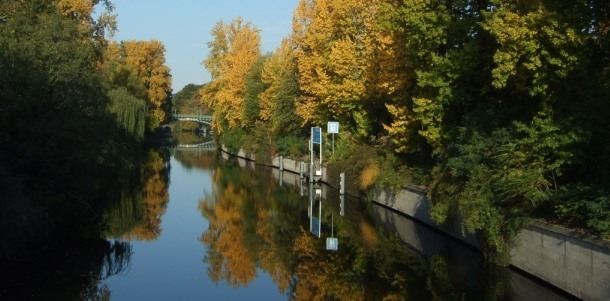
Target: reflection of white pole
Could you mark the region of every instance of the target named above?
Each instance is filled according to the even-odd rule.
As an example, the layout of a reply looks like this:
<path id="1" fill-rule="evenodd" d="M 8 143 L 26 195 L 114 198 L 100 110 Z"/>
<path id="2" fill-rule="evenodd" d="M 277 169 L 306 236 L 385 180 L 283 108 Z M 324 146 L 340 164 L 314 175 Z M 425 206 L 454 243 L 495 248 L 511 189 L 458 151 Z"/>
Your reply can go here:
<path id="1" fill-rule="evenodd" d="M 309 181 L 311 182 L 315 181 L 313 180 L 314 172 L 314 154 L 313 141 L 311 138 L 309 142 L 310 156 L 310 177 Z M 312 131 L 313 133 L 313 128 Z"/>
<path id="2" fill-rule="evenodd" d="M 321 222 L 322 218 L 321 217 L 322 205 L 322 201 L 320 198 L 319 214 L 319 228 L 318 237 L 321 237 L 321 231 L 322 227 L 321 226 Z"/>
<path id="3" fill-rule="evenodd" d="M 313 198 L 314 200 L 313 191 L 313 184 L 314 183 L 310 182 L 309 187 L 309 191 L 310 205 L 308 209 L 308 214 L 310 221 L 310 232 L 312 232 L 313 228 Z"/>
<path id="4" fill-rule="evenodd" d="M 334 237 L 334 216 L 332 212 L 331 215 L 331 237 Z"/>
<path id="5" fill-rule="evenodd" d="M 345 194 L 345 173 L 340 173 L 340 193 L 341 195 Z"/>

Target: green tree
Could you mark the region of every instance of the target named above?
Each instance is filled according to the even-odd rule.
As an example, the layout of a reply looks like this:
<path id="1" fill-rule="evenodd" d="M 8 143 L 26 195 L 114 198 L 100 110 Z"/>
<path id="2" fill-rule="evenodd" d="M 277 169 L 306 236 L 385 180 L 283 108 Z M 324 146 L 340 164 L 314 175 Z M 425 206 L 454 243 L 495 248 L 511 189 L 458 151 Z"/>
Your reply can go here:
<path id="1" fill-rule="evenodd" d="M 81 235 L 87 234 L 99 220 L 96 211 L 102 209 L 106 203 L 102 198 L 104 184 L 109 184 L 124 165 L 118 155 L 122 150 L 122 141 L 114 137 L 116 125 L 108 109 L 108 100 L 97 68 L 101 53 L 100 44 L 90 37 L 90 33 L 82 30 L 78 21 L 63 16 L 54 5 L 44 1 L 2 1 L 0 5 L 0 14 L 6 17 L 0 25 L 0 124 L 3 130 L 0 136 L 0 165 L 6 168 L 22 189 L 25 197 L 43 207 L 46 215 L 51 217 L 57 230 L 63 230 Z"/>
<path id="2" fill-rule="evenodd" d="M 263 82 L 261 75 L 265 61 L 268 60 L 268 56 L 260 56 L 254 63 L 246 76 L 246 84 L 244 92 L 244 123 L 243 127 L 251 130 L 259 118 L 260 112 L 259 95 L 269 86 Z"/>
<path id="3" fill-rule="evenodd" d="M 211 114 L 211 110 L 208 106 L 201 103 L 200 98 L 199 91 L 202 89 L 203 85 L 189 84 L 184 87 L 184 88 L 173 95 L 172 100 L 173 108 L 179 113 L 186 114 L 190 114 L 200 112 L 203 114 Z"/>
<path id="4" fill-rule="evenodd" d="M 300 92 L 297 77 L 297 73 L 296 60 L 291 40 L 285 39 L 282 43 L 265 63 L 262 72 L 262 81 L 268 85 L 267 89 L 260 94 L 260 118 L 264 121 L 270 121 L 274 136 L 279 137 L 298 135 L 302 132 L 302 120 L 296 113 L 296 102 Z"/>
<path id="5" fill-rule="evenodd" d="M 141 99 L 137 98 L 128 92 L 126 88 L 112 89 L 108 94 L 111 102 L 110 107 L 110 111 L 115 114 L 119 127 L 125 130 L 125 132 L 137 141 L 141 141 L 144 137 L 146 116 L 146 103 Z"/>

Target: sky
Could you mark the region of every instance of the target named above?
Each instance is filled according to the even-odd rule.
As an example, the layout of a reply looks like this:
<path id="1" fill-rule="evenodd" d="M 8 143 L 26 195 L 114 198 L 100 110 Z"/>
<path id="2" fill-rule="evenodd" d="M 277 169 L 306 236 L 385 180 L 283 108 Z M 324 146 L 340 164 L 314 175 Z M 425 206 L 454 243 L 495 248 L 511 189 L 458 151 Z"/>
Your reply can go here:
<path id="1" fill-rule="evenodd" d="M 172 87 L 175 94 L 188 84 L 201 84 L 209 82 L 212 78 L 202 64 L 208 55 L 207 43 L 212 41 L 211 31 L 218 21 L 229 23 L 240 15 L 246 21 L 250 21 L 257 28 L 261 30 L 261 52 L 273 52 L 290 33 L 293 13 L 298 4 L 298 0 L 144 0 L 110 0 L 116 6 L 113 14 L 117 15 L 118 31 L 112 39 L 117 41 L 136 40 L 157 40 L 162 42 L 166 49 L 166 65 L 170 68 L 173 79 Z"/>

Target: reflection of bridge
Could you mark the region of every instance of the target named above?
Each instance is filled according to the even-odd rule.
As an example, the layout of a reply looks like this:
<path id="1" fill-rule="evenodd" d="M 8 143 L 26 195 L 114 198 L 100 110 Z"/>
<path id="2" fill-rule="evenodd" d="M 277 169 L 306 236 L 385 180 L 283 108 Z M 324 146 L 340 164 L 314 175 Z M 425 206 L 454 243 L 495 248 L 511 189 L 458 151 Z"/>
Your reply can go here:
<path id="1" fill-rule="evenodd" d="M 213 140 L 197 144 L 180 144 L 175 146 L 176 149 L 183 150 L 215 150 L 217 149 L 215 144 Z"/>
<path id="2" fill-rule="evenodd" d="M 193 121 L 206 124 L 211 125 L 212 119 L 212 115 L 196 114 L 173 114 L 172 117 L 177 120 L 182 121 Z"/>

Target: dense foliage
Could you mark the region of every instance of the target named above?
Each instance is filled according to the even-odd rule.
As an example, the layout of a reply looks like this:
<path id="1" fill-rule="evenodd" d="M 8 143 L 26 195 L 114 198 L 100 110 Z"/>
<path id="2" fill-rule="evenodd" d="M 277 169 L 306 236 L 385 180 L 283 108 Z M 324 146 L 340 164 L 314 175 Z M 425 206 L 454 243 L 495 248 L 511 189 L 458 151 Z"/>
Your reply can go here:
<path id="1" fill-rule="evenodd" d="M 172 108 L 179 114 L 191 114 L 199 112 L 202 114 L 211 114 L 210 109 L 206 106 L 202 106 L 200 101 L 199 90 L 203 87 L 202 85 L 188 84 L 179 91 L 173 95 L 172 100 Z"/>
<path id="2" fill-rule="evenodd" d="M 271 129 L 271 152 L 279 151 L 275 141 L 284 136 L 301 135 L 302 141 L 307 138 L 298 127 L 325 126 L 327 121 L 339 121 L 353 144 L 364 144 L 377 149 L 364 162 L 345 165 L 359 169 L 359 179 L 378 179 L 384 184 L 382 166 L 404 165 L 410 168 L 407 178 L 428 180 L 434 216 L 440 223 L 459 215 L 465 231 L 477 233 L 490 259 L 504 262 L 518 232 L 532 218 L 543 218 L 581 228 L 594 234 L 609 235 L 610 203 L 606 185 L 610 182 L 610 71 L 610 3 L 601 0 L 561 1 L 490 0 L 416 1 L 384 0 L 301 0 L 294 14 L 292 33 L 272 55 L 265 58 L 261 72 L 256 61 L 259 52 L 250 48 L 248 60 L 233 60 L 244 43 L 238 40 L 259 33 L 239 18 L 231 26 L 219 25 L 213 31 L 212 50 L 205 64 L 214 79 L 206 89 L 207 103 L 215 109 L 216 129 L 237 133 L 236 128 L 244 128 L 246 137 L 266 137 L 270 135 L 248 135 L 262 126 L 252 127 L 253 120 Z M 433 166 L 426 176 L 416 166 Z M 227 85 L 229 79 L 244 86 Z M 257 92 L 258 107 L 251 101 Z M 260 72 L 263 86 L 253 72 Z M 363 180 L 362 188 L 371 186 Z"/>
<path id="3" fill-rule="evenodd" d="M 116 27 L 110 1 L 60 1 L 35 0 L 30 1 L 0 1 L 0 8 L 0 172 L 0 233 L 3 243 L 0 252 L 0 260 L 22 257 L 28 252 L 40 251 L 39 245 L 61 244 L 61 238 L 101 240 L 100 226 L 105 222 L 104 212 L 120 199 L 122 180 L 135 173 L 139 173 L 139 154 L 146 129 L 152 130 L 164 117 L 154 111 L 169 104 L 169 69 L 158 64 L 146 76 L 129 61 L 130 55 L 112 56 L 128 46 L 109 45 L 106 35 Z M 163 46 L 156 41 L 154 51 L 159 63 L 163 62 Z M 93 7 L 99 4 L 107 9 L 93 18 Z"/>

